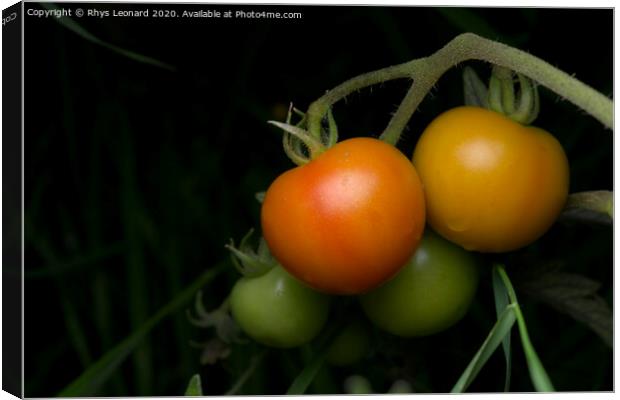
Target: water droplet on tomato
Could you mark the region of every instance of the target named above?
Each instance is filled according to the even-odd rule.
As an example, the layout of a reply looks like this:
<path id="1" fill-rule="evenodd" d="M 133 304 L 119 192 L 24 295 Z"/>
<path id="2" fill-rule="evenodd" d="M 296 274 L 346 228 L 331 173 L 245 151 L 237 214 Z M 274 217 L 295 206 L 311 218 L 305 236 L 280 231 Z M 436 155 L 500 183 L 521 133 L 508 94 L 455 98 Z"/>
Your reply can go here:
<path id="1" fill-rule="evenodd" d="M 469 222 L 467 219 L 460 217 L 454 217 L 452 218 L 447 220 L 447 225 L 450 230 L 454 232 L 462 232 L 466 231 L 469 227 Z"/>

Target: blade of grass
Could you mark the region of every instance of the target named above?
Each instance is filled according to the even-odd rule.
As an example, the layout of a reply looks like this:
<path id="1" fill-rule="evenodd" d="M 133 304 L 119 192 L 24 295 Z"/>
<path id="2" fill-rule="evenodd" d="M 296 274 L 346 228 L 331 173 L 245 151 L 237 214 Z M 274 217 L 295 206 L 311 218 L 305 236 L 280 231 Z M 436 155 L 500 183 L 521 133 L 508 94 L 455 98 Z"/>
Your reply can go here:
<path id="1" fill-rule="evenodd" d="M 66 156 L 70 171 L 66 174 L 67 178 L 71 182 L 70 195 L 75 198 L 78 204 L 84 204 L 83 197 L 83 191 L 80 189 L 81 183 L 85 181 L 83 167 L 80 163 L 80 152 L 78 147 L 77 124 L 77 115 L 78 111 L 75 102 L 78 85 L 75 84 L 75 74 L 72 70 L 72 65 L 68 62 L 67 47 L 66 43 L 58 37 L 56 40 L 58 53 L 57 62 L 58 73 L 60 92 L 60 96 L 62 107 L 62 131 L 64 135 L 66 150 Z"/>
<path id="2" fill-rule="evenodd" d="M 193 300 L 195 293 L 201 288 L 210 282 L 220 273 L 224 270 L 229 261 L 223 261 L 205 272 L 144 323 L 130 335 L 106 353 L 59 393 L 58 397 L 84 397 L 91 396 L 110 376 L 142 341 L 152 329 L 164 319 L 187 303 Z"/>
<path id="3" fill-rule="evenodd" d="M 116 242 L 106 246 L 102 245 L 85 254 L 77 256 L 72 260 L 60 263 L 57 262 L 47 266 L 38 268 L 25 272 L 25 279 L 44 279 L 61 275 L 71 272 L 76 272 L 84 270 L 81 267 L 87 266 L 95 268 L 99 267 L 98 263 L 112 257 L 123 253 L 126 248 L 126 244 L 122 242 Z"/>
<path id="4" fill-rule="evenodd" d="M 322 352 L 317 352 L 311 362 L 307 364 L 305 368 L 302 371 L 295 379 L 290 386 L 286 393 L 288 395 L 303 395 L 312 382 L 323 365 L 326 355 L 326 351 L 320 351 Z"/>
<path id="5" fill-rule="evenodd" d="M 201 378 L 199 374 L 195 374 L 191 378 L 187 388 L 184 395 L 187 396 L 203 396 L 203 392 L 202 387 Z"/>
<path id="6" fill-rule="evenodd" d="M 225 394 L 225 396 L 229 396 L 234 395 L 239 391 L 256 370 L 256 369 L 260 364 L 267 353 L 267 349 L 265 349 L 253 357 L 248 368 L 244 372 L 237 380 L 233 385 Z"/>
<path id="7" fill-rule="evenodd" d="M 187 172 L 183 170 L 183 162 L 176 153 L 174 143 L 170 138 L 176 137 L 175 126 L 171 118 L 165 118 L 164 127 L 167 132 L 166 139 L 161 141 L 159 164 L 161 168 L 159 178 L 160 184 L 159 202 L 160 210 L 157 214 L 163 217 L 162 223 L 165 228 L 166 235 L 153 235 L 147 236 L 156 255 L 167 264 L 166 272 L 169 293 L 176 293 L 182 286 L 181 271 L 183 271 L 183 266 L 188 262 L 185 258 L 187 253 L 177 239 L 183 236 L 182 223 L 178 213 L 179 199 L 178 191 L 169 189 L 178 186 L 178 177 L 187 176 Z M 186 316 L 178 315 L 174 317 L 174 331 L 177 347 L 175 351 L 178 359 L 177 380 L 191 373 L 193 366 L 192 359 L 194 355 L 187 343 L 190 337 L 189 326 Z"/>
<path id="8" fill-rule="evenodd" d="M 187 316 L 179 314 L 173 317 L 173 327 L 176 345 L 176 356 L 179 363 L 177 367 L 178 373 L 182 373 L 193 365 L 191 349 L 187 345 L 190 335 L 188 328 L 191 326 L 187 323 Z M 180 273 L 183 269 L 183 255 L 177 249 L 177 245 L 175 241 L 170 241 L 168 248 L 163 257 L 168 266 L 166 269 L 168 286 L 169 293 L 176 293 L 182 286 L 182 282 Z M 172 205 L 169 209 L 175 209 Z M 179 377 L 175 379 L 183 379 Z"/>
<path id="9" fill-rule="evenodd" d="M 49 347 L 45 350 L 36 353 L 37 360 L 36 370 L 28 376 L 25 386 L 24 398 L 34 397 L 35 394 L 45 392 L 49 386 L 49 376 L 53 375 L 57 368 L 57 366 L 65 360 L 67 352 L 70 351 L 69 344 L 63 337 L 59 341 L 53 342 L 51 341 L 48 343 Z"/>
<path id="10" fill-rule="evenodd" d="M 288 395 L 300 395 L 304 394 L 313 381 L 323 365 L 329 346 L 334 339 L 342 330 L 347 320 L 345 316 L 351 302 L 346 302 L 332 320 L 336 322 L 323 331 L 316 341 L 316 346 L 314 351 L 312 352 L 313 356 L 311 360 L 307 363 L 305 367 L 297 376 L 293 381 L 286 393 Z"/>
<path id="11" fill-rule="evenodd" d="M 77 34 L 84 39 L 108 49 L 133 60 L 142 63 L 158 67 L 172 71 L 176 71 L 176 68 L 168 64 L 151 57 L 140 54 L 120 47 L 102 40 L 92 34 L 85 29 L 74 20 L 72 18 L 63 16 L 63 17 L 53 19 L 55 20 L 66 28 Z M 59 8 L 54 3 L 38 3 L 42 6 L 50 10 L 58 10 Z"/>
<path id="12" fill-rule="evenodd" d="M 493 288 L 497 318 L 499 319 L 500 315 L 509 304 L 508 292 L 496 270 L 494 269 L 492 273 Z M 504 392 L 508 392 L 509 391 L 511 376 L 511 330 L 505 336 L 502 342 L 506 363 L 506 370 Z"/>
<path id="13" fill-rule="evenodd" d="M 516 294 L 508 276 L 502 265 L 496 265 L 494 268 L 497 272 L 502 280 L 508 292 L 511 302 L 515 307 L 515 315 L 517 320 L 519 331 L 527 362 L 531 380 L 536 390 L 542 392 L 553 392 L 555 390 L 546 371 L 541 362 L 530 340 L 526 324 L 517 300 Z"/>
<path id="14" fill-rule="evenodd" d="M 102 142 L 109 131 L 109 108 L 106 104 L 102 104 L 98 108 L 92 135 L 91 134 L 89 163 L 90 177 L 86 197 L 86 202 L 82 209 L 83 216 L 87 229 L 88 246 L 95 253 L 105 247 L 103 236 L 102 212 L 105 208 L 102 202 L 103 195 L 102 172 L 103 161 L 102 152 Z M 91 264 L 95 267 L 92 285 L 94 316 L 95 325 L 100 338 L 100 349 L 109 349 L 113 346 L 112 331 L 114 326 L 112 318 L 113 312 L 113 305 L 111 301 L 110 291 L 109 268 L 101 269 L 103 259 L 98 259 Z M 127 395 L 128 390 L 122 374 L 115 374 L 110 382 L 111 392 L 119 396 Z M 101 76 L 100 70 L 96 66 L 92 73 Z M 109 393 L 104 388 L 103 393 Z M 92 64 L 97 65 L 94 61 Z"/>
<path id="15" fill-rule="evenodd" d="M 137 329 L 147 318 L 149 311 L 149 294 L 146 277 L 147 276 L 144 247 L 144 239 L 139 225 L 146 211 L 138 189 L 135 153 L 133 149 L 131 130 L 125 112 L 117 111 L 119 132 L 118 165 L 118 172 L 120 176 L 120 188 L 119 197 L 125 239 L 128 245 L 128 249 L 124 256 L 127 267 L 127 283 L 129 320 L 133 330 Z M 148 395 L 152 389 L 153 377 L 152 350 L 149 339 L 144 339 L 133 354 L 134 376 L 138 395 Z"/>
<path id="16" fill-rule="evenodd" d="M 63 315 L 66 328 L 69 335 L 67 335 L 83 366 L 88 365 L 92 360 L 84 328 L 78 318 L 74 303 L 69 298 L 67 294 L 71 292 L 66 282 L 60 279 L 55 279 L 54 282 L 58 292 L 63 311 Z M 24 217 L 26 226 L 24 231 L 26 238 L 33 246 L 42 258 L 51 265 L 58 265 L 58 257 L 55 250 L 46 237 L 40 236 L 35 232 L 32 220 L 28 217 Z"/>
<path id="17" fill-rule="evenodd" d="M 80 360 L 82 366 L 89 365 L 92 361 L 91 355 L 85 333 L 78 316 L 75 308 L 66 296 L 62 295 L 61 298 L 63 313 L 64 317 L 65 315 L 68 336 L 72 338 L 72 342 Z"/>
<path id="18" fill-rule="evenodd" d="M 493 327 L 479 350 L 474 356 L 451 391 L 453 393 L 460 393 L 464 392 L 474 379 L 507 334 L 509 334 L 515 321 L 515 306 L 511 304 L 507 306 L 499 316 L 497 321 Z"/>

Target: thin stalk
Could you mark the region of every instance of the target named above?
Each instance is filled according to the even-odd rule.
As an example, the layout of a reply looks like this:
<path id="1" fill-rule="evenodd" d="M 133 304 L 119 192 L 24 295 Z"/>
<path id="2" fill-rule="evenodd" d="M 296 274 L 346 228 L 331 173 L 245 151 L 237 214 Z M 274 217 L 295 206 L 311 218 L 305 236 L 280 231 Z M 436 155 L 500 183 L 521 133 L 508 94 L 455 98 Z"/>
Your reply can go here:
<path id="1" fill-rule="evenodd" d="M 610 129 L 613 125 L 613 101 L 596 90 L 539 58 L 521 50 L 470 33 L 466 33 L 458 36 L 431 56 L 417 59 L 398 65 L 363 74 L 342 83 L 311 104 L 307 112 L 309 132 L 314 135 L 320 134 L 320 123 L 327 110 L 336 102 L 353 92 L 372 85 L 399 78 L 411 78 L 414 82 L 401 105 L 380 137 L 390 143 L 396 143 L 404 127 L 417 107 L 433 85 L 451 67 L 468 60 L 482 60 L 504 67 L 524 75 L 553 91 L 563 98 L 568 100 L 591 115 Z"/>
<path id="2" fill-rule="evenodd" d="M 249 366 L 234 384 L 225 394 L 225 396 L 229 396 L 237 394 L 237 393 L 254 373 L 260 364 L 267 353 L 267 349 L 265 349 L 259 353 L 252 358 Z"/>

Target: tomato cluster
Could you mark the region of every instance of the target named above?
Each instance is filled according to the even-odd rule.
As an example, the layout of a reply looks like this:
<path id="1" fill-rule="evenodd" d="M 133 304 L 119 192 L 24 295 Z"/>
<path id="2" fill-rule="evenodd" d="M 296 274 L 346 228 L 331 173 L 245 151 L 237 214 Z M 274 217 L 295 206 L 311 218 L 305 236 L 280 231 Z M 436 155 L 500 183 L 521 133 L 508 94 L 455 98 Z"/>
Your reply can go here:
<path id="1" fill-rule="evenodd" d="M 379 329 L 404 337 L 429 335 L 451 327 L 464 316 L 473 300 L 478 283 L 479 256 L 471 251 L 490 253 L 516 250 L 535 241 L 551 226 L 564 206 L 568 192 L 568 161 L 556 138 L 541 129 L 523 126 L 496 112 L 476 107 L 458 107 L 437 117 L 422 134 L 411 161 L 394 147 L 378 139 L 358 138 L 341 141 L 304 165 L 285 172 L 274 181 L 265 194 L 261 212 L 261 223 L 265 242 L 278 265 L 259 276 L 241 278 L 232 290 L 230 302 L 232 314 L 244 331 L 256 341 L 275 347 L 294 347 L 313 340 L 328 319 L 330 295 L 356 295 L 367 318 Z M 369 339 L 364 325 L 358 321 L 347 326 L 328 351 L 328 359 L 335 365 L 351 364 L 364 356 Z"/>

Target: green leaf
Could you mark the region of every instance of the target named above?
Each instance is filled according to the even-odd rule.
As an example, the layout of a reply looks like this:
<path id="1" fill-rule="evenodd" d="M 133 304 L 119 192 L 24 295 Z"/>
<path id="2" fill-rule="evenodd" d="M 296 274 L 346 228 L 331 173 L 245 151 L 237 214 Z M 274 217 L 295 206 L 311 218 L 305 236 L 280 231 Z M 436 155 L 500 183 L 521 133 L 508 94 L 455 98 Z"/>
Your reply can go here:
<path id="1" fill-rule="evenodd" d="M 151 57 L 146 56 L 117 46 L 104 41 L 98 38 L 79 25 L 76 21 L 69 17 L 64 16 L 59 18 L 53 18 L 59 23 L 88 41 L 106 48 L 133 60 L 172 71 L 174 71 L 175 67 Z M 59 8 L 53 3 L 39 3 L 41 6 L 50 10 L 55 10 Z"/>
<path id="2" fill-rule="evenodd" d="M 202 287 L 214 279 L 218 274 L 224 270 L 226 263 L 221 263 L 208 270 L 200 276 L 189 286 L 182 291 L 150 318 L 139 328 L 113 348 L 106 353 L 97 361 L 88 368 L 76 379 L 64 388 L 58 395 L 60 397 L 83 397 L 92 396 L 98 389 L 116 370 L 121 364 L 141 342 L 153 328 L 165 318 L 170 315 L 192 299 L 195 293 Z"/>
<path id="3" fill-rule="evenodd" d="M 498 319 L 503 311 L 509 306 L 509 298 L 507 290 L 495 268 L 492 273 L 493 287 L 495 302 L 496 312 Z M 504 390 L 505 392 L 509 391 L 511 376 L 511 330 L 505 336 L 502 342 L 506 363 L 506 370 Z"/>
<path id="4" fill-rule="evenodd" d="M 597 223 L 613 224 L 613 191 L 599 190 L 601 191 L 590 191 L 574 193 L 569 196 L 564 210 L 561 215 L 562 220 L 569 220 Z"/>
<path id="5" fill-rule="evenodd" d="M 460 393 L 464 392 L 474 379 L 504 338 L 510 331 L 515 321 L 515 305 L 512 304 L 507 306 L 499 316 L 497 321 L 493 327 L 477 353 L 474 356 L 451 391 L 453 393 Z"/>
<path id="6" fill-rule="evenodd" d="M 203 396 L 203 392 L 202 387 L 201 378 L 199 374 L 194 374 L 190 380 L 187 388 L 184 395 L 187 396 Z"/>
<path id="7" fill-rule="evenodd" d="M 557 271 L 553 271 L 541 275 L 534 279 L 519 283 L 519 288 L 532 297 L 549 305 L 559 312 L 566 314 L 590 328 L 609 346 L 613 347 L 613 314 L 611 308 L 604 299 L 597 294 L 601 284 L 584 276 L 577 274 Z"/>

